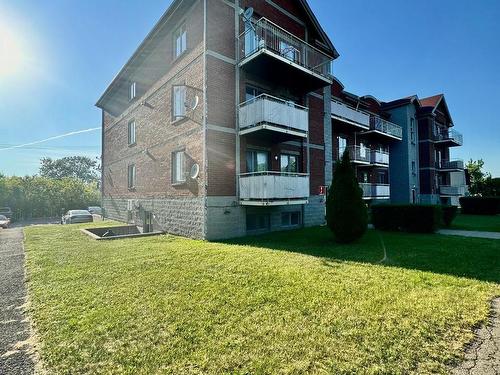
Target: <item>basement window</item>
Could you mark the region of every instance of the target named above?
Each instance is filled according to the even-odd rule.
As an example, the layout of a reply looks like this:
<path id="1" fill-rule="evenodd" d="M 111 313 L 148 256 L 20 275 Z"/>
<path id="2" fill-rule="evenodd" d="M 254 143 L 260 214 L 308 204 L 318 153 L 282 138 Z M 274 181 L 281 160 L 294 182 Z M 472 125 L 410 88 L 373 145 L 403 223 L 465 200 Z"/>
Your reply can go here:
<path id="1" fill-rule="evenodd" d="M 282 227 L 292 227 L 300 225 L 300 212 L 296 211 L 297 212 L 284 212 L 282 213 L 281 222 Z"/>
<path id="2" fill-rule="evenodd" d="M 246 227 L 247 231 L 268 230 L 270 227 L 270 218 L 269 214 L 247 214 L 246 217 Z"/>

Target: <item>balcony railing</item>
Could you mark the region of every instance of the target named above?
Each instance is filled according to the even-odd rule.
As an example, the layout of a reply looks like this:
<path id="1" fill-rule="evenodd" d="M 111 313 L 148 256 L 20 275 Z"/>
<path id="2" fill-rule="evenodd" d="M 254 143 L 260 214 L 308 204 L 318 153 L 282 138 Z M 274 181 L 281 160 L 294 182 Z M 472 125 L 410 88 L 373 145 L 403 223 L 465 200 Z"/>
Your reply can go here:
<path id="1" fill-rule="evenodd" d="M 309 196 L 309 175 L 298 173 L 287 173 L 267 171 L 261 172 L 240 174 L 239 178 L 240 198 L 240 203 L 244 205 L 275 205 L 298 204 L 306 203 Z"/>
<path id="2" fill-rule="evenodd" d="M 454 196 L 464 196 L 466 191 L 466 187 L 464 186 L 439 186 L 439 191 L 441 195 Z"/>
<path id="3" fill-rule="evenodd" d="M 377 116 L 370 116 L 370 130 L 374 131 L 396 138 L 400 140 L 402 139 L 402 127 L 388 121 Z"/>
<path id="4" fill-rule="evenodd" d="M 463 146 L 463 135 L 457 131 L 453 129 L 443 129 L 445 130 L 441 130 L 436 134 L 434 134 L 434 139 L 439 142 L 449 142 L 459 146 Z"/>
<path id="5" fill-rule="evenodd" d="M 341 120 L 346 121 L 354 125 L 356 125 L 369 130 L 370 124 L 370 115 L 362 111 L 356 109 L 344 103 L 332 99 L 331 105 L 331 109 L 332 117 Z"/>
<path id="6" fill-rule="evenodd" d="M 363 191 L 363 198 L 368 199 L 373 199 L 377 198 L 382 199 L 386 199 L 390 197 L 390 185 L 386 184 L 361 183 L 359 184 Z"/>
<path id="7" fill-rule="evenodd" d="M 254 28 L 247 28 L 240 36 L 240 47 L 243 62 L 247 58 L 260 51 L 265 50 L 279 57 L 324 77 L 330 80 L 332 58 L 318 49 L 297 37 L 265 18 L 262 18 L 254 24 Z"/>
<path id="8" fill-rule="evenodd" d="M 436 164 L 436 168 L 443 170 L 464 170 L 464 161 L 460 159 L 456 159 L 454 160 L 445 160 L 437 161 Z"/>
<path id="9" fill-rule="evenodd" d="M 291 101 L 287 101 L 268 95 L 264 94 L 240 104 L 239 109 L 239 124 L 240 132 L 248 133 L 265 128 L 281 132 L 290 133 L 304 137 L 307 137 L 308 129 L 308 108 L 297 105 Z"/>
<path id="10" fill-rule="evenodd" d="M 349 153 L 349 156 L 352 162 L 357 163 L 370 164 L 372 159 L 371 155 L 371 151 L 368 147 L 364 146 L 348 146 L 347 149 Z M 339 152 L 340 150 L 339 156 L 343 155 L 345 149 L 340 149 Z"/>
<path id="11" fill-rule="evenodd" d="M 389 153 L 377 150 L 372 150 L 371 153 L 371 164 L 387 166 L 389 165 L 389 161 L 390 157 L 389 158 Z"/>

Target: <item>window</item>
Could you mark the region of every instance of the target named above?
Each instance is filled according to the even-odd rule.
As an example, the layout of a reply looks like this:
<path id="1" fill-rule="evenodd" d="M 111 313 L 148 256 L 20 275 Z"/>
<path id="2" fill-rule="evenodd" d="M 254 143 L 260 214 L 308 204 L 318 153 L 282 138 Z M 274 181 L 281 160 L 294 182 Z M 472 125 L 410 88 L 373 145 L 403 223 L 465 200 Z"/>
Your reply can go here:
<path id="1" fill-rule="evenodd" d="M 173 108 L 172 117 L 174 121 L 176 121 L 184 118 L 186 113 L 186 108 L 185 104 L 186 100 L 186 86 L 182 86 L 173 86 L 173 97 L 172 110 Z"/>
<path id="2" fill-rule="evenodd" d="M 378 171 L 377 176 L 377 183 L 380 184 L 387 184 L 389 183 L 388 179 L 388 175 L 387 171 Z"/>
<path id="3" fill-rule="evenodd" d="M 300 54 L 298 50 L 298 49 L 286 42 L 281 40 L 279 43 L 280 52 L 282 56 L 291 61 L 295 62 L 300 63 Z"/>
<path id="4" fill-rule="evenodd" d="M 246 94 L 245 101 L 247 101 L 259 96 L 263 94 L 263 91 L 257 88 L 251 86 L 247 86 L 246 89 Z"/>
<path id="5" fill-rule="evenodd" d="M 294 155 L 286 154 L 281 154 L 280 162 L 280 166 L 281 172 L 294 173 L 298 173 L 299 170 L 298 165 L 298 156 Z"/>
<path id="6" fill-rule="evenodd" d="M 281 226 L 283 227 L 287 227 L 296 226 L 300 225 L 300 212 L 284 212 L 282 213 L 281 222 Z"/>
<path id="7" fill-rule="evenodd" d="M 129 88 L 129 101 L 135 99 L 136 95 L 136 82 L 131 82 Z"/>
<path id="8" fill-rule="evenodd" d="M 174 56 L 175 58 L 179 57 L 182 53 L 186 51 L 187 47 L 187 33 L 185 24 L 183 24 L 175 31 L 174 36 Z"/>
<path id="9" fill-rule="evenodd" d="M 136 142 L 136 124 L 135 120 L 131 120 L 128 124 L 128 145 L 134 145 Z"/>
<path id="10" fill-rule="evenodd" d="M 268 214 L 247 214 L 246 219 L 246 225 L 247 231 L 266 230 L 268 230 L 270 226 L 270 218 Z"/>
<path id="11" fill-rule="evenodd" d="M 412 161 L 411 168 L 412 168 L 412 172 L 415 173 L 416 169 L 416 162 L 414 161 Z"/>
<path id="12" fill-rule="evenodd" d="M 250 173 L 260 172 L 264 172 L 269 170 L 268 166 L 269 154 L 267 151 L 247 151 L 246 155 L 247 167 L 247 172 Z"/>
<path id="13" fill-rule="evenodd" d="M 175 184 L 179 184 L 185 182 L 186 179 L 185 174 L 185 155 L 184 151 L 177 151 L 172 154 L 172 182 Z"/>
<path id="14" fill-rule="evenodd" d="M 359 146 L 360 157 L 364 159 L 367 157 L 367 150 L 366 146 L 362 141 Z"/>
<path id="15" fill-rule="evenodd" d="M 362 171 L 361 174 L 361 179 L 362 183 L 368 183 L 369 181 L 369 177 L 368 172 L 364 171 Z"/>
<path id="16" fill-rule="evenodd" d="M 132 164 L 128 166 L 128 188 L 130 189 L 134 189 L 136 185 L 136 168 L 134 164 Z"/>
<path id="17" fill-rule="evenodd" d="M 411 118 L 410 121 L 410 138 L 413 143 L 415 140 L 415 129 L 414 118 Z"/>
<path id="18" fill-rule="evenodd" d="M 336 139 L 338 139 L 338 158 L 339 160 L 342 156 L 347 147 L 347 139 L 343 137 L 340 136 Z"/>

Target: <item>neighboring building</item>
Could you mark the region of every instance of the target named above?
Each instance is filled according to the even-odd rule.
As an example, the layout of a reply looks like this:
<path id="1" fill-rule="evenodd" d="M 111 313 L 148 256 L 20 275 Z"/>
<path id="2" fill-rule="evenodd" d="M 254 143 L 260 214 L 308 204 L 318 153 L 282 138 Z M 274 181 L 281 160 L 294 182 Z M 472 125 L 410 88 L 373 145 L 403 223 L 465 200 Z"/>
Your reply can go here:
<path id="1" fill-rule="evenodd" d="M 266 231 L 324 224 L 324 199 L 322 187 L 330 183 L 332 175 L 330 109 L 331 62 L 339 55 L 305 1 L 271 1 L 176 0 L 170 7 L 101 97 L 96 105 L 103 110 L 102 192 L 104 208 L 108 217 L 141 225 L 152 222 L 153 228 L 196 238 L 219 239 Z M 250 7 L 254 9 L 252 24 L 243 20 L 241 13 Z"/>
<path id="2" fill-rule="evenodd" d="M 344 90 L 342 84 L 332 76 L 331 64 L 339 55 L 305 0 L 231 0 L 175 0 L 108 87 L 96 105 L 102 109 L 102 186 L 103 206 L 107 217 L 152 229 L 195 238 L 214 240 L 325 223 L 325 186 L 331 185 L 334 163 L 344 150 L 348 148 L 367 202 L 392 200 L 397 202 L 442 201 L 450 196 L 460 176 L 447 151 L 454 141 L 449 130 L 452 123 L 444 100 L 426 100 L 423 104 L 415 97 L 384 104 L 371 96 L 359 97 Z M 440 124 L 438 136 L 433 135 L 435 121 Z M 441 184 L 436 190 L 432 182 Z"/>
<path id="3" fill-rule="evenodd" d="M 359 97 L 344 90 L 344 86 L 336 79 L 332 85 L 332 102 L 331 106 L 333 141 L 333 160 L 338 161 L 347 149 L 350 157 L 356 168 L 356 174 L 363 191 L 364 198 L 367 202 L 388 201 L 391 196 L 391 181 L 390 176 L 392 172 L 392 149 L 398 145 L 402 138 L 402 127 L 390 121 L 390 114 L 382 109 L 381 103 L 372 96 Z"/>
<path id="4" fill-rule="evenodd" d="M 466 181 L 463 161 L 451 157 L 450 147 L 463 146 L 463 136 L 453 128 L 453 122 L 444 95 L 440 94 L 427 98 L 419 99 L 416 95 L 383 104 L 383 108 L 390 113 L 393 121 L 403 127 L 403 139 L 401 144 L 395 146 L 391 155 L 391 185 L 393 186 L 391 198 L 394 203 L 409 203 L 448 204 L 459 205 L 459 198 L 467 193 Z"/>

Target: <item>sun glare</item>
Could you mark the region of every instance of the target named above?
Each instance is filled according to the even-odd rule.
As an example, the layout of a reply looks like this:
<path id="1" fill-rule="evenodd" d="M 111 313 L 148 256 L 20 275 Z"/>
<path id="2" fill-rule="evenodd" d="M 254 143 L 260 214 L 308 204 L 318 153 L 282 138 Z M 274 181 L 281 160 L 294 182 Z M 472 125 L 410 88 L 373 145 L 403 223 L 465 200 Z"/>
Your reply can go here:
<path id="1" fill-rule="evenodd" d="M 15 36 L 13 32 L 0 25 L 0 78 L 4 77 L 8 77 L 13 75 L 17 73 L 21 70 L 23 63 L 23 53 L 21 43 L 19 39 Z"/>

